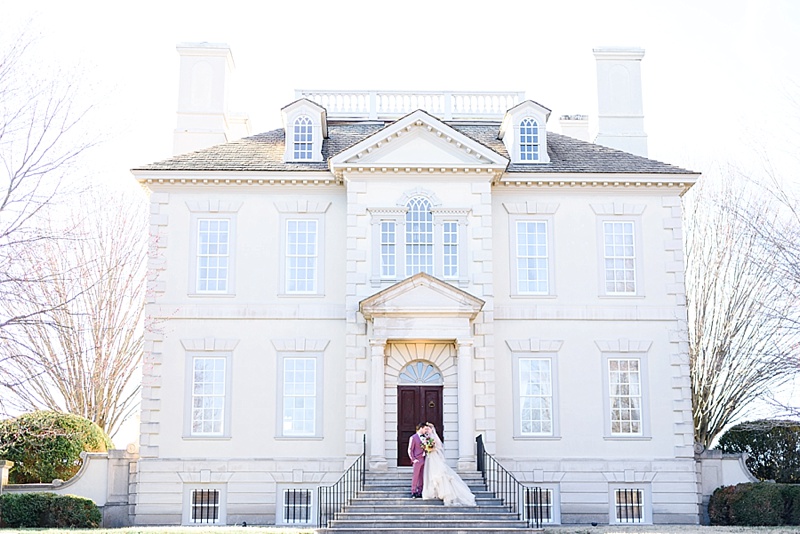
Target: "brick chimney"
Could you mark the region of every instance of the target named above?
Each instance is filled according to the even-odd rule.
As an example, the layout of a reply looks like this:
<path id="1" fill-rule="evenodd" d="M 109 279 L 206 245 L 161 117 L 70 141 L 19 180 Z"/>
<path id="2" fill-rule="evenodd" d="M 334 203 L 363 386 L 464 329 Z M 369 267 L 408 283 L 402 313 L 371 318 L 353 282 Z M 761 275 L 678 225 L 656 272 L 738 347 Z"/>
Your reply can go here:
<path id="1" fill-rule="evenodd" d="M 601 145 L 625 151 L 634 154 L 647 157 L 647 136 L 644 131 L 641 74 L 641 60 L 644 55 L 644 50 L 639 48 L 624 48 L 608 47 L 593 50 L 596 59 L 598 87 L 598 132 L 595 142 Z"/>

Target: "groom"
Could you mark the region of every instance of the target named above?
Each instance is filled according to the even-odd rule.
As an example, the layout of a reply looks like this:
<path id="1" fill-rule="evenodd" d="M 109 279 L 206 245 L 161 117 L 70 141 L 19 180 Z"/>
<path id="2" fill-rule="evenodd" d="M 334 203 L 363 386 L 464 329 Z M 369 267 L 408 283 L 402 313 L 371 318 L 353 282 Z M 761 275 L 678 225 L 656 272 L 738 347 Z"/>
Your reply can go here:
<path id="1" fill-rule="evenodd" d="M 416 432 L 411 437 L 409 441 L 408 453 L 413 465 L 413 474 L 411 486 L 411 498 L 421 498 L 423 489 L 423 478 L 425 459 L 425 452 L 422 445 L 421 436 L 426 429 L 426 425 L 423 423 L 416 424 Z"/>

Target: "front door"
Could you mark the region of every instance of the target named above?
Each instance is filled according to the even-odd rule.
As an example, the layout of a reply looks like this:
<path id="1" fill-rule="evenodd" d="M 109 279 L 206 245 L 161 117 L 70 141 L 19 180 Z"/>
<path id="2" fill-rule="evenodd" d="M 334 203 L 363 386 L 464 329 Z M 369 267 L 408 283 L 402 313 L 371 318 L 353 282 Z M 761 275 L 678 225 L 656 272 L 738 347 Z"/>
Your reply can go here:
<path id="1" fill-rule="evenodd" d="M 440 438 L 444 441 L 445 437 L 443 433 L 443 410 L 442 406 L 443 386 L 429 386 L 399 385 L 397 393 L 398 403 L 398 426 L 397 430 L 398 442 L 398 466 L 411 466 L 411 461 L 407 454 L 409 439 L 416 430 L 416 424 L 430 422 L 435 425 Z"/>

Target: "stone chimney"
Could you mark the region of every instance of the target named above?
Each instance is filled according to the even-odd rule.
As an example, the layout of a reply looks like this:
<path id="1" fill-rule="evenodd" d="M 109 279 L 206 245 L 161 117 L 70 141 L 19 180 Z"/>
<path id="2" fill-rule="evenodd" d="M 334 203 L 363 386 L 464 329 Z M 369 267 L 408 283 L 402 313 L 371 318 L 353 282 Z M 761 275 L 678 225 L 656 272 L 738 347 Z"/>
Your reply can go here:
<path id="1" fill-rule="evenodd" d="M 642 97 L 641 70 L 641 60 L 644 55 L 644 50 L 639 48 L 609 48 L 593 49 L 597 65 L 598 93 L 598 132 L 595 143 L 641 156 L 647 157 L 647 137 L 644 131 Z"/>
<path id="2" fill-rule="evenodd" d="M 227 109 L 227 101 L 230 79 L 235 67 L 230 49 L 227 44 L 203 43 L 181 43 L 177 47 L 180 58 L 180 71 L 177 125 L 174 133 L 173 154 L 179 154 L 194 151 L 230 141 L 249 134 L 250 127 L 248 118 L 240 114 L 230 114 Z"/>
<path id="3" fill-rule="evenodd" d="M 587 115 L 561 115 L 559 121 L 562 134 L 580 140 L 589 142 L 590 138 L 589 129 L 589 121 Z"/>

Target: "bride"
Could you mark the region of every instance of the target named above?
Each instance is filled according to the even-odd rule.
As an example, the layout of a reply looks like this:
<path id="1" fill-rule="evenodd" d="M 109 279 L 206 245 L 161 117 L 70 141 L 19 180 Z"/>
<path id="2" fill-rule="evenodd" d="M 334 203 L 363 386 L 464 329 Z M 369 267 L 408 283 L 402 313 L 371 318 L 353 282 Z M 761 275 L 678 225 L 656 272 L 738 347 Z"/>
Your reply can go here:
<path id="1" fill-rule="evenodd" d="M 426 454 L 423 476 L 423 486 L 422 499 L 442 499 L 445 506 L 452 506 L 465 505 L 472 506 L 476 505 L 475 497 L 466 484 L 453 469 L 448 466 L 445 461 L 443 444 L 437 434 L 433 424 L 427 423 L 428 433 L 433 440 L 434 448 Z"/>

